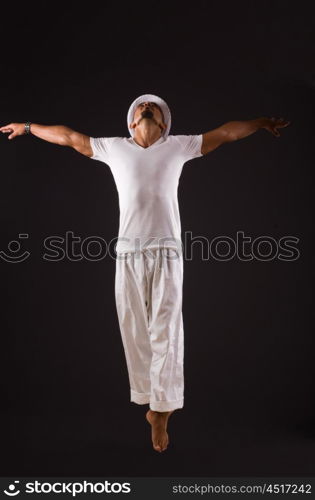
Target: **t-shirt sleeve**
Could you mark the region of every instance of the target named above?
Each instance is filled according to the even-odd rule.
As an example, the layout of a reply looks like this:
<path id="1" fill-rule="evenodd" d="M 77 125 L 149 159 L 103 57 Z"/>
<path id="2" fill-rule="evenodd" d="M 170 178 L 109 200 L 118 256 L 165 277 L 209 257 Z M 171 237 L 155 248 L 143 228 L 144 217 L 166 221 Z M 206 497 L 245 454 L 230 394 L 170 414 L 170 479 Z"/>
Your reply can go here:
<path id="1" fill-rule="evenodd" d="M 113 138 L 109 137 L 90 137 L 90 143 L 93 154 L 90 158 L 92 159 L 101 161 L 107 163 L 109 162 L 110 152 L 111 147 Z"/>
<path id="2" fill-rule="evenodd" d="M 202 145 L 203 135 L 199 134 L 200 135 L 178 135 L 174 137 L 179 141 L 183 155 L 184 155 L 185 161 L 202 156 L 201 149 Z"/>

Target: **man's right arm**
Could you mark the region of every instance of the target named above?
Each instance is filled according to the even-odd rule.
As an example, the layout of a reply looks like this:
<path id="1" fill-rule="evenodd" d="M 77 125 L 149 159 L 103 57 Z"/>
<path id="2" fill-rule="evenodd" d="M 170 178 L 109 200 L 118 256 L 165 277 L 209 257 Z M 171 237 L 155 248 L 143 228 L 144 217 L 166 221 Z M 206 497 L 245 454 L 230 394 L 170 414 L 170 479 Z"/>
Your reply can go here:
<path id="1" fill-rule="evenodd" d="M 46 141 L 60 145 L 72 147 L 77 151 L 82 154 L 89 157 L 93 156 L 93 152 L 90 143 L 90 137 L 75 131 L 68 127 L 61 125 L 48 126 L 39 124 L 31 123 L 30 128 L 30 133 Z M 8 138 L 12 139 L 17 136 L 25 134 L 25 123 L 10 123 L 10 124 L 0 127 L 0 131 L 4 133 L 10 133 Z"/>

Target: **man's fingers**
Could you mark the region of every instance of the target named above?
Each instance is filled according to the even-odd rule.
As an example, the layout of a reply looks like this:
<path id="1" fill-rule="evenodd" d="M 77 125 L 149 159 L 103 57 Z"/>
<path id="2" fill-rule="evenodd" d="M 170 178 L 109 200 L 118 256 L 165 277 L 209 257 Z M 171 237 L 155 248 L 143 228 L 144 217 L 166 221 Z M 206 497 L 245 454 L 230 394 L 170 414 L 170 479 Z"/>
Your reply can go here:
<path id="1" fill-rule="evenodd" d="M 277 129 L 276 130 L 276 125 L 274 124 L 272 125 L 269 127 L 268 126 L 268 131 L 271 132 L 274 136 L 278 136 L 280 135 Z"/>
<path id="2" fill-rule="evenodd" d="M 290 123 L 291 122 L 288 122 L 284 123 L 279 123 L 274 126 L 277 128 L 283 128 L 289 125 Z"/>
<path id="3" fill-rule="evenodd" d="M 278 126 L 280 127 L 284 127 L 288 126 L 291 122 L 289 121 L 282 123 L 279 125 Z"/>
<path id="4" fill-rule="evenodd" d="M 288 120 L 286 120 L 282 118 L 279 118 L 281 119 L 277 120 L 277 126 L 286 126 L 290 124 L 291 122 Z"/>

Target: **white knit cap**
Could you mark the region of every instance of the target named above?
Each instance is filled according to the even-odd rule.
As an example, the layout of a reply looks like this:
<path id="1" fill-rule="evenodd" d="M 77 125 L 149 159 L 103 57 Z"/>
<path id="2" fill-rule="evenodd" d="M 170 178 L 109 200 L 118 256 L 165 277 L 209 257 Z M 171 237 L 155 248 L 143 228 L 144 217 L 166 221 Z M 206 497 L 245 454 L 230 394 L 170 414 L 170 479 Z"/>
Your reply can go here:
<path id="1" fill-rule="evenodd" d="M 163 113 L 164 119 L 164 123 L 168 126 L 162 132 L 162 134 L 166 139 L 170 131 L 171 123 L 171 115 L 170 110 L 166 102 L 161 98 L 155 95 L 149 94 L 145 94 L 140 96 L 134 100 L 129 108 L 127 116 L 127 125 L 129 132 L 132 137 L 134 136 L 135 129 L 129 128 L 129 124 L 133 122 L 134 115 L 136 108 L 140 103 L 148 101 L 149 102 L 154 102 L 159 105 Z"/>

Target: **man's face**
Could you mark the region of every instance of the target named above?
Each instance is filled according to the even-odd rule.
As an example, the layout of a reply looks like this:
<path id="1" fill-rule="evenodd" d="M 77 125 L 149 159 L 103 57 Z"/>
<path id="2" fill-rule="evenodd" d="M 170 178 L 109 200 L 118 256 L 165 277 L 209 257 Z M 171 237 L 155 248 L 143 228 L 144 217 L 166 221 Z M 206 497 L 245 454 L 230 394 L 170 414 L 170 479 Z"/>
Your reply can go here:
<path id="1" fill-rule="evenodd" d="M 139 104 L 136 109 L 134 115 L 133 123 L 132 124 L 132 128 L 135 128 L 135 125 L 138 125 L 143 120 L 148 120 L 152 121 L 158 125 L 162 133 L 166 126 L 161 108 L 154 102 L 150 102 L 146 101 Z"/>

